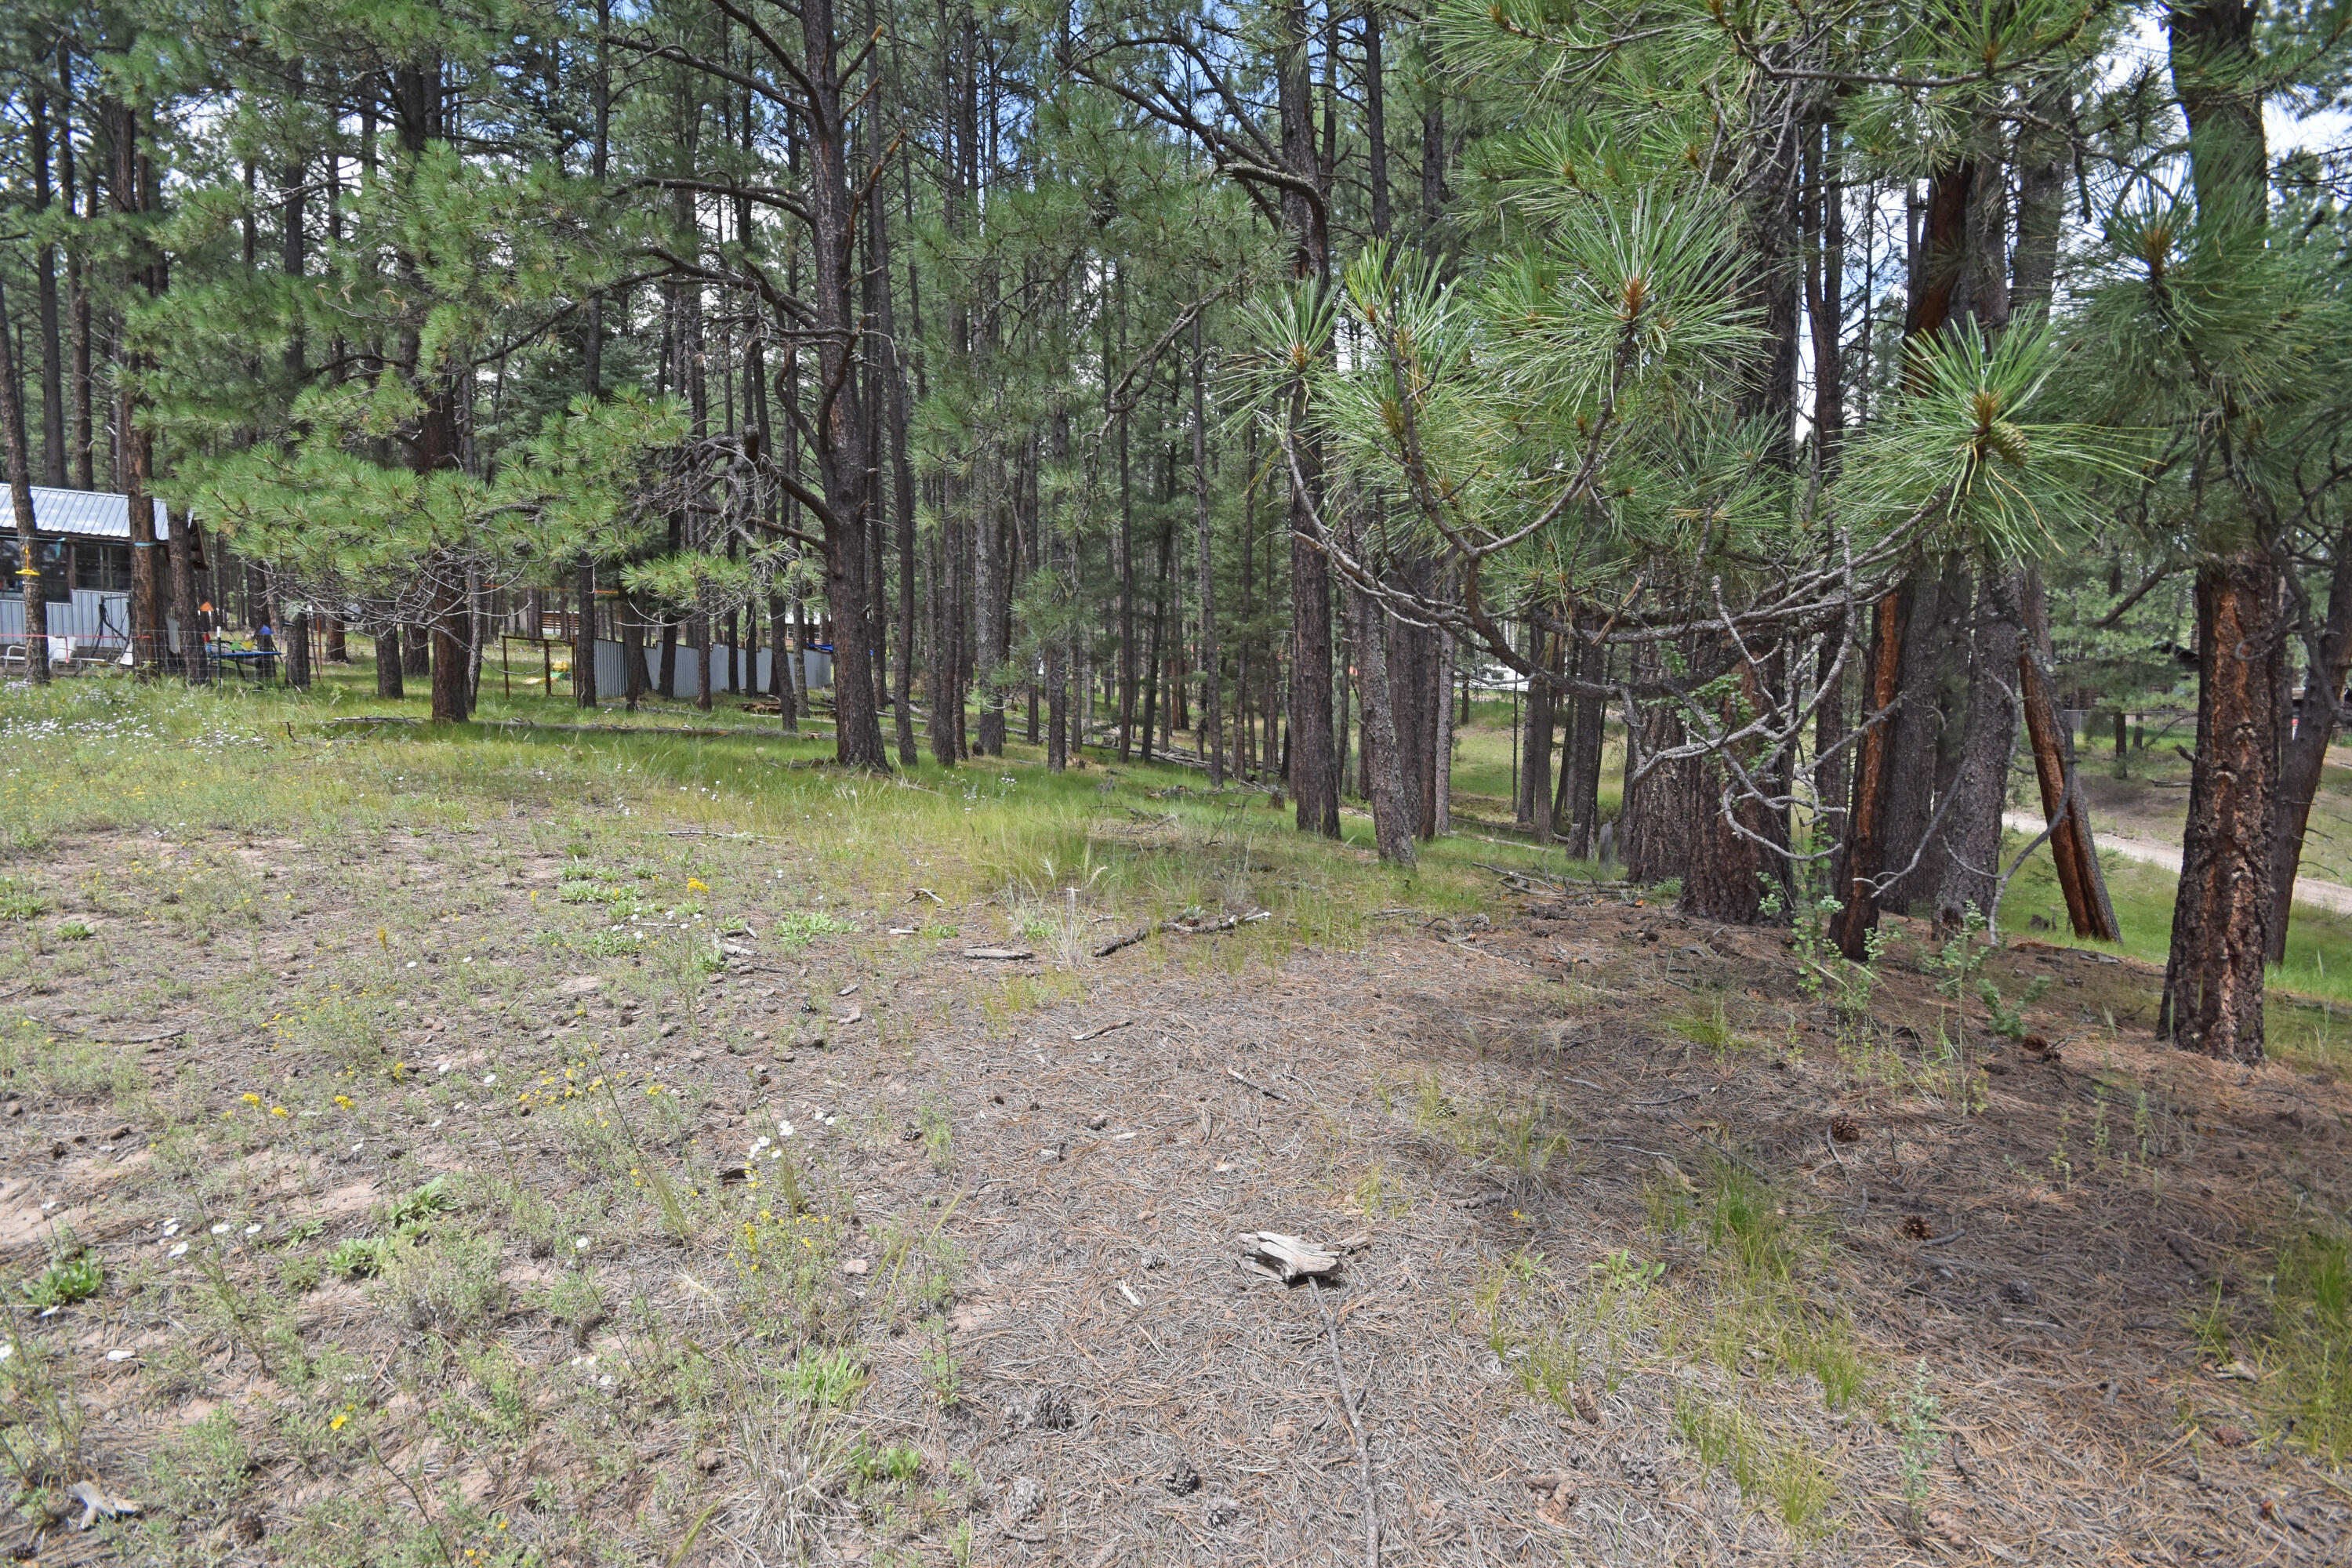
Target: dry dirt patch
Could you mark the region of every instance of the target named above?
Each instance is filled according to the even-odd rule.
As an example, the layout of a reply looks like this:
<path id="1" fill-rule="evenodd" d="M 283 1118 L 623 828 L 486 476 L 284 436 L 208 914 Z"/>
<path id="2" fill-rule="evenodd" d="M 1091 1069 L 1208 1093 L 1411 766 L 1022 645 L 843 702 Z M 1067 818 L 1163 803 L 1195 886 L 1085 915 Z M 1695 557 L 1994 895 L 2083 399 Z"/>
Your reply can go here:
<path id="1" fill-rule="evenodd" d="M 1708 929 L 1612 898 L 1500 902 L 1485 923 L 1385 912 L 1365 951 L 1263 956 L 1250 934 L 1156 940 L 1073 973 L 962 960 L 995 910 L 929 911 L 920 936 L 887 937 L 902 890 L 858 902 L 845 931 L 789 948 L 747 937 L 715 975 L 663 947 L 593 952 L 611 921 L 512 879 L 452 895 L 448 853 L 400 834 L 397 856 L 268 847 L 299 893 L 256 922 L 221 889 L 203 921 L 132 916 L 140 941 L 51 977 L 18 1033 L 1 1149 L 14 1276 L 39 1268 L 63 1215 L 108 1272 L 104 1294 L 24 1327 L 58 1395 L 80 1415 L 68 1465 L 148 1511 L 85 1535 L 33 1510 L 14 1539 L 44 1560 L 373 1561 L 443 1548 L 510 1561 L 1361 1562 L 1375 1525 L 1385 1562 L 1724 1561 L 1747 1552 L 1831 1562 L 2330 1560 L 2352 1524 L 2340 1480 L 2281 1441 L 2242 1346 L 2200 1343 L 2191 1323 L 2212 1291 L 2241 1292 L 2297 1202 L 2343 1206 L 2345 1091 L 2273 1066 L 2248 1072 L 2162 1051 L 2145 1034 L 2146 972 L 2021 942 L 1988 968 L 2011 998 L 2047 975 L 2024 1042 L 1991 1036 L 1901 962 L 1846 1016 L 1801 993 L 1783 933 Z M 702 926 L 774 929 L 775 900 L 738 893 L 776 850 L 719 842 L 660 868 L 664 900 L 692 874 L 718 888 Z M 1265 1230 L 1333 1246 L 1343 1260 L 1329 1281 L 1283 1287 L 1243 1268 L 1240 1237 Z M 138 1162 L 78 1152 L 132 1107 Z M 357 1275 L 328 1263 L 342 1244 L 389 1238 L 396 1252 Z M 126 876 L 154 847 L 128 839 L 74 847 Z M 237 846 L 190 842 L 188 858 L 227 866 Z M 170 1028 L 170 1044 L 93 1049 Z"/>

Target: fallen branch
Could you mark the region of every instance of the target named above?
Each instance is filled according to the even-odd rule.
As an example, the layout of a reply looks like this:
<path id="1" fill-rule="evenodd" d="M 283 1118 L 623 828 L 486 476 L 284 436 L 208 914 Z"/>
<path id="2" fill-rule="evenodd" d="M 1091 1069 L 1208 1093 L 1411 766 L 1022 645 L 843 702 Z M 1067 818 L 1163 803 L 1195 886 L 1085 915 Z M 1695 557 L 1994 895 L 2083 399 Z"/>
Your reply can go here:
<path id="1" fill-rule="evenodd" d="M 1243 1074 L 1236 1068 L 1230 1067 L 1226 1069 L 1229 1077 L 1244 1085 L 1279 1101 L 1286 1101 L 1289 1097 L 1276 1089 L 1257 1082 Z"/>
<path id="2" fill-rule="evenodd" d="M 1093 957 L 1103 958 L 1140 942 L 1158 933 L 1194 936 L 1229 931 L 1244 923 L 1253 923 L 1270 918 L 1270 911 L 1261 910 L 1246 916 L 1227 915 L 1218 921 L 1201 924 L 1187 924 L 1173 919 L 1145 926 L 1103 943 L 1093 951 Z"/>
<path id="3" fill-rule="evenodd" d="M 1337 1326 L 1323 1298 L 1320 1279 L 1310 1279 L 1310 1286 L 1326 1327 L 1340 1395 L 1342 1413 L 1355 1443 L 1365 1502 L 1367 1568 L 1378 1568 L 1380 1551 L 1380 1529 L 1377 1503 L 1368 1445 L 1354 1406 L 1354 1398 L 1347 1381 L 1338 1337 Z"/>

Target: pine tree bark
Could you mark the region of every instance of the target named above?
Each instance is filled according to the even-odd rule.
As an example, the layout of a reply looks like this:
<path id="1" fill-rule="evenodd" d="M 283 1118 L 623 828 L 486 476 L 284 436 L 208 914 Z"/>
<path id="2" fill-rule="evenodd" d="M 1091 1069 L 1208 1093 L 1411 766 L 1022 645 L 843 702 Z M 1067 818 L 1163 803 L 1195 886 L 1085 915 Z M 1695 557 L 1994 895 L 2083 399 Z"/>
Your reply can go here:
<path id="1" fill-rule="evenodd" d="M 1323 483 L 1321 443 L 1309 434 L 1297 437 L 1289 500 L 1292 647 L 1287 729 L 1289 772 L 1299 830 L 1339 837 L 1338 760 L 1334 753 L 1331 593 L 1328 562 L 1314 542 L 1315 518 Z M 1292 243 L 1294 276 L 1328 283 L 1330 270 L 1328 210 L 1320 193 L 1327 191 L 1328 173 L 1314 143 L 1308 54 L 1309 26 L 1305 0 L 1285 0 L 1278 16 L 1277 96 L 1282 154 L 1295 183 L 1284 187 L 1281 205 Z"/>
<path id="2" fill-rule="evenodd" d="M 1439 633 L 1439 656 L 1435 694 L 1438 716 L 1433 762 L 1432 804 L 1427 818 L 1430 838 L 1451 834 L 1451 778 L 1453 768 L 1455 728 L 1454 692 L 1457 644 L 1451 633 Z"/>
<path id="3" fill-rule="evenodd" d="M 1219 644 L 1216 618 L 1209 471 L 1206 443 L 1204 383 L 1205 361 L 1201 318 L 1196 312 L 1192 323 L 1192 445 L 1197 562 L 1197 605 L 1200 621 L 1200 660 L 1203 674 L 1197 749 L 1207 766 L 1209 785 L 1213 790 L 1223 787 Z"/>
<path id="4" fill-rule="evenodd" d="M 56 247 L 45 231 L 35 248 L 35 272 L 41 348 L 39 371 L 42 394 L 42 464 L 44 483 L 56 488 L 65 484 L 65 427 L 60 322 Z M 53 203 L 48 98 L 46 89 L 37 89 L 31 94 L 27 153 L 34 188 L 33 208 L 37 220 L 45 217 Z M 60 135 L 70 135 L 62 113 L 59 118 Z M 70 173 L 65 184 L 70 200 Z"/>
<path id="5" fill-rule="evenodd" d="M 177 647 L 173 653 L 183 676 L 192 684 L 205 684 L 209 673 L 204 655 L 201 630 L 197 617 L 191 539 L 187 514 L 184 511 L 170 519 L 165 549 L 171 615 L 175 623 Z"/>
<path id="6" fill-rule="evenodd" d="M 1696 813 L 1678 906 L 1682 913 L 1705 921 L 1753 926 L 1760 920 L 1769 852 L 1763 842 L 1772 832 L 1766 807 L 1739 779 L 1722 752 L 1711 752 L 1684 765 L 1694 777 L 1692 805 Z M 1743 660 L 1737 671 L 1748 710 L 1761 707 L 1754 664 Z M 1713 721 L 1727 730 L 1736 722 L 1737 704 L 1727 694 Z M 1748 743 L 1735 752 L 1751 773 L 1756 749 Z"/>
<path id="7" fill-rule="evenodd" d="M 574 703 L 580 708 L 593 710 L 600 706 L 596 662 L 597 637 L 596 591 L 596 572 L 593 561 L 584 561 L 577 567 L 575 582 L 579 608 L 575 620 L 572 656 L 572 670 Z M 543 635 L 543 627 L 534 626 L 534 636 Z"/>
<path id="8" fill-rule="evenodd" d="M 1857 752 L 1847 830 L 1838 861 L 1842 906 L 1832 928 L 1832 937 L 1844 957 L 1860 963 L 1869 958 L 1868 935 L 1876 926 L 1881 910 L 1876 883 L 1887 869 L 1885 822 L 1892 791 L 1892 748 L 1885 732 L 1897 717 L 1908 588 L 1884 595 L 1874 607 L 1864 668 L 1865 711 L 1860 717 L 1865 727 Z"/>
<path id="9" fill-rule="evenodd" d="M 1362 763 L 1365 785 L 1373 816 L 1377 851 L 1381 862 L 1411 868 L 1416 862 L 1414 834 L 1418 814 L 1407 791 L 1404 760 L 1400 748 L 1391 692 L 1384 609 L 1371 595 L 1351 588 L 1359 626 L 1357 662 L 1362 686 Z"/>
<path id="10" fill-rule="evenodd" d="M 1989 565 L 1980 569 L 1971 632 L 1966 728 L 1950 800 L 1942 805 L 1943 825 L 1923 869 L 1934 879 L 1936 922 L 1940 929 L 1958 929 L 1970 910 L 1991 921 L 2000 877 L 2000 834 L 2010 761 L 2013 755 L 2019 718 L 2011 685 L 2020 663 L 2015 579 L 2002 567 Z"/>
<path id="11" fill-rule="evenodd" d="M 2200 686 L 2197 748 L 2158 1033 L 2185 1047 L 2226 1059 L 2258 1060 L 2263 1053 L 2264 962 L 2273 949 L 2274 837 L 2284 722 L 2284 658 L 2272 531 L 2257 490 L 2225 473 L 2198 474 L 2198 492 L 2213 496 L 2214 514 L 2199 520 L 2196 596 Z M 2168 9 L 2172 78 L 2189 125 L 2190 173 L 2201 243 L 2221 250 L 2250 249 L 2263 243 L 2268 195 L 2261 79 L 2253 47 L 2254 6 L 2239 0 L 2179 0 Z M 2222 388 L 2209 418 L 2214 434 L 2199 447 L 2230 464 L 2250 417 Z"/>
<path id="12" fill-rule="evenodd" d="M 402 629 L 397 622 L 383 625 L 374 637 L 374 656 L 377 696 L 386 699 L 399 699 L 404 697 L 404 685 L 403 676 Z"/>
<path id="13" fill-rule="evenodd" d="M 1606 709 L 1599 690 L 1580 689 L 1571 696 L 1572 721 L 1570 745 L 1562 768 L 1561 816 L 1567 824 L 1567 853 L 1573 858 L 1592 858 L 1598 847 L 1598 787 L 1603 752 Z M 1578 679 L 1589 687 L 1597 686 L 1606 672 L 1607 649 L 1579 638 L 1574 667 Z"/>
<path id="14" fill-rule="evenodd" d="M 1698 799 L 1695 766 L 1687 760 L 1652 763 L 1637 776 L 1637 757 L 1646 760 L 1657 752 L 1682 744 L 1686 738 L 1684 718 L 1672 701 L 1657 701 L 1627 713 L 1628 737 L 1620 824 L 1622 856 L 1628 879 L 1642 885 L 1682 878 L 1688 868 L 1692 846 L 1692 826 L 1702 811 L 1712 813 L 1712 805 Z M 1635 655 L 1633 681 L 1637 687 L 1662 673 L 1662 660 L 1647 649 Z"/>
<path id="15" fill-rule="evenodd" d="M 2326 767 L 2326 754 L 2340 727 L 2340 714 L 2347 679 L 2352 679 L 2352 527 L 2347 527 L 2335 539 L 2326 618 L 2315 636 L 2305 634 L 2307 655 L 2304 697 L 2281 759 L 2278 811 L 2271 858 L 2273 898 L 2268 958 L 2273 963 L 2283 961 L 2292 910 L 2293 893 L 2313 805 Z"/>
<path id="16" fill-rule="evenodd" d="M 2024 631 L 2020 648 L 2020 693 L 2034 762 L 2044 822 L 2055 822 L 2050 835 L 2053 858 L 2074 935 L 2112 942 L 2120 941 L 2121 934 L 2096 855 L 2086 806 L 2077 780 L 2071 732 L 2058 719 L 2049 670 L 2052 650 L 2046 600 L 2037 568 L 2023 573 L 2020 602 Z"/>
<path id="17" fill-rule="evenodd" d="M 68 400 L 73 425 L 68 442 L 74 459 L 75 486 L 86 490 L 94 489 L 94 468 L 91 304 L 86 274 L 85 246 L 79 235 L 85 224 L 78 223 L 67 247 L 67 294 L 70 324 L 71 381 Z M 60 39 L 57 54 L 61 108 L 58 149 L 60 186 L 69 211 L 73 208 L 76 185 L 72 137 L 64 111 L 75 100 L 73 57 L 69 41 Z M 79 215 L 85 221 L 95 215 L 98 170 L 95 158 L 88 170 L 86 192 Z"/>
<path id="18" fill-rule="evenodd" d="M 1518 822 L 1532 829 L 1538 843 L 1548 844 L 1553 840 L 1551 752 L 1556 736 L 1554 687 L 1548 679 L 1528 681 L 1518 806 Z M 1559 655 L 1556 639 L 1538 630 L 1534 635 L 1533 661 L 1545 669 L 1556 669 Z"/>
<path id="19" fill-rule="evenodd" d="M 1834 925 L 1835 939 L 1845 957 L 1863 963 L 1883 904 L 1901 905 L 1895 872 L 1911 859 L 1916 837 L 1905 844 L 1892 836 L 1906 823 L 1897 797 L 1899 785 L 1920 783 L 1917 735 L 1927 716 L 1918 711 L 1916 639 L 1927 621 L 1918 603 L 1928 579 L 1916 570 L 1903 585 L 1883 596 L 1874 609 L 1868 680 L 1873 703 L 1855 752 L 1853 799 L 1841 856 L 1845 903 Z M 1904 327 L 1906 342 L 1939 332 L 1951 317 L 1965 243 L 1968 200 L 1976 175 L 1966 162 L 1938 168 L 1930 174 L 1920 253 L 1913 258 Z"/>
<path id="20" fill-rule="evenodd" d="M 2278 579 L 2267 552 L 2252 549 L 2200 565 L 2197 580 L 2200 700 L 2197 742 L 2171 942 L 2158 1020 L 2158 1036 L 2212 1057 L 2253 1061 L 2263 1054 L 2263 973 L 2273 910 L 2270 851 L 2274 828 L 2280 722 L 2281 640 L 2273 612 Z"/>

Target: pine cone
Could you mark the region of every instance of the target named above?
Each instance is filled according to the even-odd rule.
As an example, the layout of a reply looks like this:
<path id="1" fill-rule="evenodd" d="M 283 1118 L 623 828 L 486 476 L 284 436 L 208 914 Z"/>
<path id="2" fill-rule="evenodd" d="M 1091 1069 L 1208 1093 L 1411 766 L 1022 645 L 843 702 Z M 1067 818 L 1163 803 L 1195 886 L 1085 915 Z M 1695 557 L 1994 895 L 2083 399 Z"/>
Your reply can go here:
<path id="1" fill-rule="evenodd" d="M 1833 1116 L 1830 1124 L 1831 1136 L 1839 1142 L 1849 1143 L 1856 1142 L 1863 1136 L 1861 1129 L 1849 1114 L 1840 1111 Z"/>
<path id="2" fill-rule="evenodd" d="M 1914 1214 L 1906 1216 L 1902 1224 L 1902 1230 L 1905 1236 L 1915 1240 L 1929 1239 L 1933 1234 L 1932 1228 L 1925 1216 Z"/>

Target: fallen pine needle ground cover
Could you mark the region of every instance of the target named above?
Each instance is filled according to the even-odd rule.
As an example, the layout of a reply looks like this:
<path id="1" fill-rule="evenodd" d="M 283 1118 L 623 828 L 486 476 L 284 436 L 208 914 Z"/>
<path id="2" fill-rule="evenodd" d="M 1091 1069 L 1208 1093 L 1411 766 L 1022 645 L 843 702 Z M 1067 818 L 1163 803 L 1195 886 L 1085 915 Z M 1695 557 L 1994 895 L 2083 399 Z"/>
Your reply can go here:
<path id="1" fill-rule="evenodd" d="M 1871 972 L 1809 966 L 1802 933 L 1693 926 L 1650 891 L 1532 870 L 1534 853 L 1463 838 L 1433 847 L 1418 878 L 1381 871 L 1360 847 L 1298 839 L 1267 797 L 1164 767 L 1046 773 L 1024 755 L 896 780 L 840 774 L 794 738 L 350 724 L 340 699 L 194 694 L 98 680 L 7 697 L 0 899 L 0 1371 L 16 1559 L 56 1563 L 1443 1563 L 2342 1562 L 2352 1549 L 2346 1111 L 2331 1016 L 2281 1017 L 2294 1053 L 2252 1071 L 2167 1051 L 2150 1037 L 2152 968 L 2082 948 L 1936 937 L 1905 923 Z"/>

